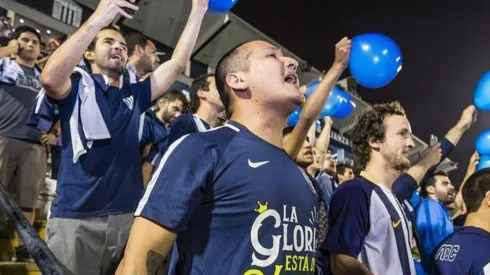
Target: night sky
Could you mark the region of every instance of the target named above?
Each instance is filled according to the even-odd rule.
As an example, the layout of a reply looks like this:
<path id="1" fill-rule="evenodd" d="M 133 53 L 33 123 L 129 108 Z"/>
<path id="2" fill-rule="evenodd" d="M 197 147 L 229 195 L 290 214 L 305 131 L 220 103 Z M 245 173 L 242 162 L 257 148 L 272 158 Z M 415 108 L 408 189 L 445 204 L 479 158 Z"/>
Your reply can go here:
<path id="1" fill-rule="evenodd" d="M 490 3 L 483 1 L 451 1 L 455 4 L 396 4 L 383 1 L 371 1 L 360 4 L 349 1 L 307 0 L 303 1 L 283 0 L 240 0 L 232 11 L 258 29 L 321 71 L 329 68 L 333 61 L 334 44 L 344 36 L 350 37 L 369 32 L 378 32 L 389 36 L 397 42 L 403 53 L 403 68 L 395 80 L 383 88 L 373 90 L 360 87 L 359 92 L 362 99 L 370 103 L 399 100 L 405 109 L 415 135 L 429 144 L 430 133 L 441 137 L 457 122 L 464 108 L 473 102 L 474 89 L 478 80 L 483 73 L 490 69 Z M 450 156 L 452 160 L 459 163 L 459 169 L 451 173 L 450 177 L 455 184 L 459 184 L 463 177 L 470 157 L 474 149 L 474 142 L 478 134 L 490 126 L 490 113 L 480 112 L 477 123 L 468 131 Z M 347 70 L 343 77 L 351 75 Z"/>

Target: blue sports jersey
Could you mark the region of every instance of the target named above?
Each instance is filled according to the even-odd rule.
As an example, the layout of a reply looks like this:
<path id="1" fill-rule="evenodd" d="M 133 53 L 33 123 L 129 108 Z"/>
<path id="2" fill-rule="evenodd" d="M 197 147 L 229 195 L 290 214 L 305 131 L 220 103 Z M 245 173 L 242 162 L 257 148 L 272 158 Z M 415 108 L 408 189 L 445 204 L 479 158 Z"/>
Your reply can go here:
<path id="1" fill-rule="evenodd" d="M 69 95 L 63 100 L 55 101 L 58 105 L 62 131 L 62 142 L 63 146 L 61 167 L 60 168 L 56 193 L 56 198 L 52 204 L 51 213 L 52 217 L 69 218 L 84 218 L 134 212 L 143 192 L 139 142 L 140 117 L 151 105 L 151 89 L 149 80 L 134 84 L 123 83 L 122 89 L 106 86 L 101 75 L 92 75 L 95 85 L 95 90 L 99 107 L 107 109 L 110 117 L 107 124 L 111 136 L 110 140 L 94 141 L 93 146 L 73 164 L 73 154 L 69 124 L 78 92 L 80 78 L 77 73 L 72 78 L 72 88 Z M 82 127 L 80 127 L 79 135 L 84 139 Z"/>
<path id="2" fill-rule="evenodd" d="M 418 206 L 422 200 L 420 193 L 421 192 L 415 191 L 412 195 L 409 201 L 411 205 L 414 209 L 418 207 Z"/>
<path id="3" fill-rule="evenodd" d="M 430 198 L 424 198 L 416 210 L 416 227 L 420 241 L 422 261 L 423 265 L 427 271 L 430 267 L 431 255 L 438 244 L 453 232 L 454 228 L 447 209 L 443 204 Z"/>
<path id="4" fill-rule="evenodd" d="M 173 143 L 165 154 L 140 203 L 135 215 L 144 217 L 164 226 L 179 232 L 176 244 L 179 253 L 177 260 L 172 256 L 169 274 L 314 274 L 319 216 L 319 194 L 307 175 L 287 154 L 283 149 L 274 146 L 261 139 L 236 122 L 230 124 L 209 131 L 185 136 Z"/>
<path id="5" fill-rule="evenodd" d="M 433 269 L 431 274 L 440 275 L 458 275 L 462 274 L 483 275 L 490 275 L 490 233 L 479 228 L 473 227 L 462 227 L 456 229 L 454 233 L 444 240 L 434 252 L 434 259 Z"/>

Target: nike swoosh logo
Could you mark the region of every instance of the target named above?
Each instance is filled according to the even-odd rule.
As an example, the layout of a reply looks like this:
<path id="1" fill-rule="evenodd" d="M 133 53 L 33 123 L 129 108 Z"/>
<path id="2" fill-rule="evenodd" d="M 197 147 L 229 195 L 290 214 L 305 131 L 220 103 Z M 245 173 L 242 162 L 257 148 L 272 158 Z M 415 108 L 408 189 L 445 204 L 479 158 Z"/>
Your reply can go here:
<path id="1" fill-rule="evenodd" d="M 393 228 L 397 228 L 400 224 L 401 223 L 401 219 L 399 219 L 399 220 L 395 222 L 393 220 L 392 223 Z"/>
<path id="2" fill-rule="evenodd" d="M 252 168 L 257 168 L 266 164 L 270 162 L 270 161 L 254 162 L 252 162 L 249 158 L 248 160 L 248 165 Z"/>

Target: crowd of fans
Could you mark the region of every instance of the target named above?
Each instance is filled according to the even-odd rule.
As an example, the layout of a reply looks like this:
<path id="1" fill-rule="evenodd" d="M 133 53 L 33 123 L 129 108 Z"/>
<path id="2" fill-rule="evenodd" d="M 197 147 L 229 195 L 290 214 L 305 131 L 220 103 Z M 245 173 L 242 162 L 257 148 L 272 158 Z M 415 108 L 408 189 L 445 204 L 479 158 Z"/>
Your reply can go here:
<path id="1" fill-rule="evenodd" d="M 360 117 L 351 132 L 354 167 L 334 160 L 328 150 L 332 120 L 326 116 L 320 132 L 311 131 L 333 87 L 349 64 L 351 41 L 345 37 L 335 45 L 335 59 L 316 90 L 306 101 L 296 73 L 297 61 L 284 56 L 280 50 L 265 41 L 252 41 L 237 46 L 224 55 L 216 67 L 216 73 L 196 77 L 187 93 L 169 89 L 187 66 L 208 6 L 208 0 L 192 0 L 192 9 L 184 30 L 170 60 L 161 64 L 154 43 L 140 32 L 123 33 L 109 24 L 118 13 L 130 19 L 129 11 L 138 9 L 129 1 L 101 0 L 93 15 L 71 36 L 52 40 L 45 44 L 34 28 L 27 26 L 12 27 L 8 19 L 2 18 L 1 35 L 9 38 L 8 44 L 0 49 L 0 180 L 32 224 L 38 195 L 46 177 L 47 157 L 51 155 L 51 177 L 57 180 L 57 188 L 46 231 L 46 242 L 65 274 L 265 274 L 490 274 L 490 170 L 476 171 L 479 155 L 470 156 L 465 179 L 453 179 L 437 168 L 476 120 L 477 112 L 474 106 L 467 107 L 441 141 L 423 152 L 415 163 L 408 161 L 414 145 L 410 124 L 404 109 L 398 102 L 375 104 Z M 31 253 L 19 238 L 13 261 L 31 261 Z M 301 104 L 303 110 L 296 126 L 285 127 L 287 116 Z M 0 227 L 3 236 L 9 232 L 6 220 Z"/>

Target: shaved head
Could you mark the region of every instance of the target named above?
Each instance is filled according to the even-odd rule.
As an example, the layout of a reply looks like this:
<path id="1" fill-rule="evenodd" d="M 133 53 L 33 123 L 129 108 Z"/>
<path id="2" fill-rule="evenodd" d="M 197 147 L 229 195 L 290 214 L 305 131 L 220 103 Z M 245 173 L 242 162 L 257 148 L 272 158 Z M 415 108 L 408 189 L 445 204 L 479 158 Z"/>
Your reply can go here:
<path id="1" fill-rule="evenodd" d="M 230 97 L 228 93 L 229 88 L 227 84 L 226 79 L 229 73 L 240 71 L 248 72 L 249 68 L 248 56 L 252 53 L 252 50 L 247 50 L 246 45 L 252 42 L 245 42 L 233 48 L 229 51 L 222 57 L 218 63 L 216 70 L 216 75 L 215 79 L 217 88 L 222 102 L 226 111 L 227 117 L 231 117 L 232 111 L 230 107 Z"/>
<path id="2" fill-rule="evenodd" d="M 256 108 L 255 113 L 276 113 L 281 117 L 286 117 L 296 108 L 304 102 L 304 98 L 299 89 L 299 85 L 296 72 L 297 64 L 296 60 L 284 56 L 281 50 L 268 42 L 264 41 L 250 41 L 237 46 L 224 55 L 218 63 L 216 70 L 216 85 L 222 102 L 228 117 L 232 117 L 232 114 L 241 110 L 246 113 Z M 287 76 L 293 75 L 293 79 Z"/>

